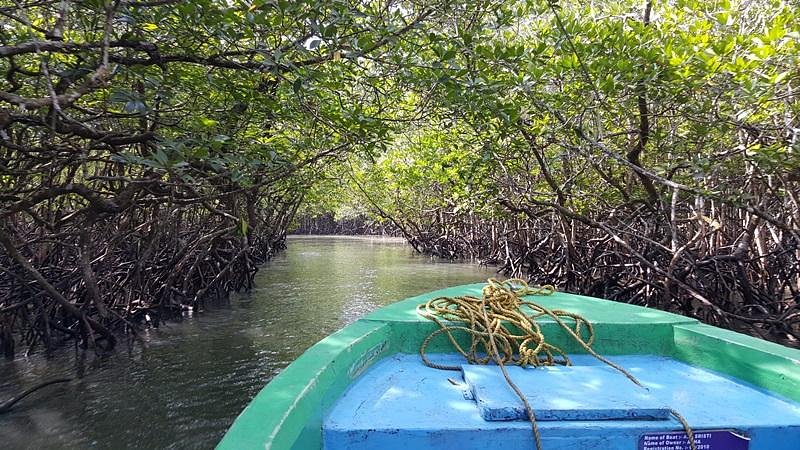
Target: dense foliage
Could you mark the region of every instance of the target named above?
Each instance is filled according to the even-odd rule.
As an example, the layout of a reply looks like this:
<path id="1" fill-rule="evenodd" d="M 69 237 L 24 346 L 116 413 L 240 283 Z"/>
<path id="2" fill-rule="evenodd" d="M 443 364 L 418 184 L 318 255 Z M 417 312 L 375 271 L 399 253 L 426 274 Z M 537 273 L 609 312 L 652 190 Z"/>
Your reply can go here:
<path id="1" fill-rule="evenodd" d="M 388 153 L 375 163 L 362 166 L 359 176 L 376 211 L 396 221 L 420 250 L 448 257 L 477 257 L 542 283 L 554 283 L 563 289 L 677 311 L 706 321 L 795 344 L 800 336 L 800 203 L 799 93 L 800 22 L 796 8 L 779 1 L 743 2 L 655 1 L 594 3 L 561 1 L 529 4 L 493 26 L 471 27 L 472 21 L 443 31 L 424 69 L 416 75 L 415 93 L 426 102 L 426 117 L 396 141 Z"/>
<path id="2" fill-rule="evenodd" d="M 319 169 L 346 154 L 369 152 L 390 130 L 375 115 L 397 116 L 383 100 L 383 81 L 369 75 L 363 61 L 388 54 L 402 39 L 417 40 L 421 24 L 447 8 L 434 2 L 402 8 L 381 2 L 312 1 L 274 2 L 86 0 L 30 1 L 0 1 L 0 197 L 0 342 L 6 355 L 13 355 L 15 344 L 52 346 L 62 339 L 77 338 L 87 346 L 114 347 L 114 329 L 135 330 L 142 321 L 158 321 L 165 313 L 202 305 L 203 299 L 250 287 L 257 265 L 283 246 L 286 228 L 311 185 L 323 177 Z"/>
<path id="3" fill-rule="evenodd" d="M 0 242 L 0 340 L 7 355 L 19 344 L 52 346 L 60 339 L 78 338 L 87 345 L 113 346 L 115 328 L 135 329 L 143 321 L 250 286 L 257 264 L 282 247 L 285 234 L 299 209 L 302 223 L 315 214 L 370 214 L 402 232 L 419 251 L 450 257 L 473 257 L 563 289 L 659 307 L 783 341 L 800 338 L 800 126 L 798 101 L 800 18 L 790 2 L 693 0 L 593 2 L 542 0 L 516 1 L 248 1 L 0 0 Z"/>

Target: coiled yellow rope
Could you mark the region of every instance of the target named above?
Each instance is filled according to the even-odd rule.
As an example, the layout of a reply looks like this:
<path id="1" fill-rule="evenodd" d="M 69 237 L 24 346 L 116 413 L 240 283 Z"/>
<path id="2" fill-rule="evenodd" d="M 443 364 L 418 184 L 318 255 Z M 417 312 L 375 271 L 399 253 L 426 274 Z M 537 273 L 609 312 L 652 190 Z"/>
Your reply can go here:
<path id="1" fill-rule="evenodd" d="M 548 343 L 537 320 L 548 316 L 564 329 L 585 351 L 604 363 L 616 369 L 638 386 L 644 386 L 635 377 L 623 368 L 598 354 L 591 347 L 594 337 L 594 331 L 590 322 L 581 316 L 567 311 L 549 309 L 539 304 L 520 298 L 526 295 L 550 295 L 555 292 L 554 286 L 530 287 L 524 280 L 516 279 L 501 281 L 491 278 L 482 291 L 482 298 L 470 296 L 439 297 L 417 306 L 417 312 L 422 316 L 435 322 L 439 327 L 422 342 L 419 352 L 424 364 L 433 368 L 445 370 L 461 370 L 461 366 L 451 366 L 434 363 L 426 356 L 426 350 L 432 339 L 443 333 L 456 350 L 471 364 L 487 364 L 492 361 L 500 367 L 505 379 L 523 403 L 528 414 L 537 450 L 541 450 L 541 441 L 533 409 L 518 387 L 513 383 L 505 368 L 506 364 L 525 366 L 571 365 L 571 361 L 565 352 L 558 347 Z M 686 430 L 692 450 L 696 450 L 693 434 L 687 422 L 675 411 L 671 411 Z M 463 332 L 469 336 L 470 343 L 468 348 L 463 347 L 456 339 L 454 332 Z M 529 309 L 529 314 L 521 310 L 523 306 Z M 567 320 L 575 324 L 570 325 Z"/>

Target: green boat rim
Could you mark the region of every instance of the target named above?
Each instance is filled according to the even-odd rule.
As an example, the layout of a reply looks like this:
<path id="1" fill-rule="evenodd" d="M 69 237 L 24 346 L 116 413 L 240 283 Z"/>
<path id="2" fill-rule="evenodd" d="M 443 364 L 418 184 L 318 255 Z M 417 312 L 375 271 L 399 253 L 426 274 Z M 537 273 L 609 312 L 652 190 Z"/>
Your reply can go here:
<path id="1" fill-rule="evenodd" d="M 436 326 L 416 313 L 416 305 L 440 296 L 479 295 L 484 283 L 447 288 L 400 301 L 373 312 L 323 339 L 310 348 L 265 386 L 242 412 L 216 447 L 221 450 L 266 448 L 271 449 L 300 449 L 321 448 L 321 425 L 323 416 L 352 381 L 378 360 L 395 353 L 416 353 L 422 339 Z M 800 351 L 739 333 L 714 327 L 680 315 L 623 303 L 566 293 L 557 292 L 552 295 L 535 297 L 535 302 L 581 314 L 593 323 L 596 333 L 595 350 L 604 355 L 645 354 L 665 356 L 732 377 L 779 396 L 800 403 Z M 544 321 L 542 327 L 548 339 L 569 353 L 584 353 L 552 322 Z M 431 343 L 430 352 L 448 352 L 447 343 Z"/>

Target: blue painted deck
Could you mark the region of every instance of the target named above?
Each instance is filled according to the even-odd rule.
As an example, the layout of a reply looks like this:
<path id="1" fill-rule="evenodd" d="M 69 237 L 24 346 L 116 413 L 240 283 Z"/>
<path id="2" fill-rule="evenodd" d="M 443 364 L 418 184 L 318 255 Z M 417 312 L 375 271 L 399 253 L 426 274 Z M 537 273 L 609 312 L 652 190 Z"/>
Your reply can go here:
<path id="1" fill-rule="evenodd" d="M 648 390 L 635 384 L 619 371 L 609 366 L 574 366 L 530 367 L 508 366 L 506 370 L 510 378 L 520 389 L 530 405 L 535 405 L 534 413 L 537 420 L 547 421 L 560 420 L 644 420 L 664 420 L 670 417 L 670 409 L 665 402 L 650 394 Z M 498 366 L 478 365 L 462 365 L 463 380 L 474 398 L 483 419 L 489 421 L 528 420 L 528 415 L 523 403 L 509 385 Z"/>
<path id="2" fill-rule="evenodd" d="M 482 418 L 475 400 L 464 394 L 467 389 L 460 372 L 435 370 L 424 366 L 417 355 L 397 354 L 378 363 L 359 378 L 338 401 L 324 421 L 323 436 L 325 450 L 403 449 L 416 450 L 451 448 L 461 450 L 500 448 L 504 450 L 531 449 L 533 445 L 529 423 L 525 421 L 487 421 Z M 643 382 L 657 401 L 680 412 L 695 430 L 732 429 L 751 438 L 749 450 L 800 450 L 800 405 L 754 388 L 735 380 L 664 357 L 631 355 L 612 358 Z M 637 449 L 643 434 L 650 432 L 681 430 L 681 425 L 674 419 L 660 420 L 540 421 L 539 426 L 545 450 L 592 450 Z M 583 381 L 578 396 L 603 397 L 606 388 L 590 381 Z M 603 364 L 590 356 L 577 355 L 571 358 L 577 366 L 597 366 Z M 454 355 L 431 355 L 432 360 L 446 364 L 460 364 L 460 359 Z M 712 447 L 705 450 L 728 450 Z"/>

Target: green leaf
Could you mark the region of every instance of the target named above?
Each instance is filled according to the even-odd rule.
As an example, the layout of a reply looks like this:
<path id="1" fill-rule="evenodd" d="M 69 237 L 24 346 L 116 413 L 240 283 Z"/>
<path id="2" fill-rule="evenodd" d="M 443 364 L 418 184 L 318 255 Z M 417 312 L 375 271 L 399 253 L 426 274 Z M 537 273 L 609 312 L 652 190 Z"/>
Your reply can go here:
<path id="1" fill-rule="evenodd" d="M 200 125 L 206 128 L 210 128 L 214 127 L 219 123 L 215 120 L 211 119 L 207 117 L 201 117 L 197 119 Z"/>

